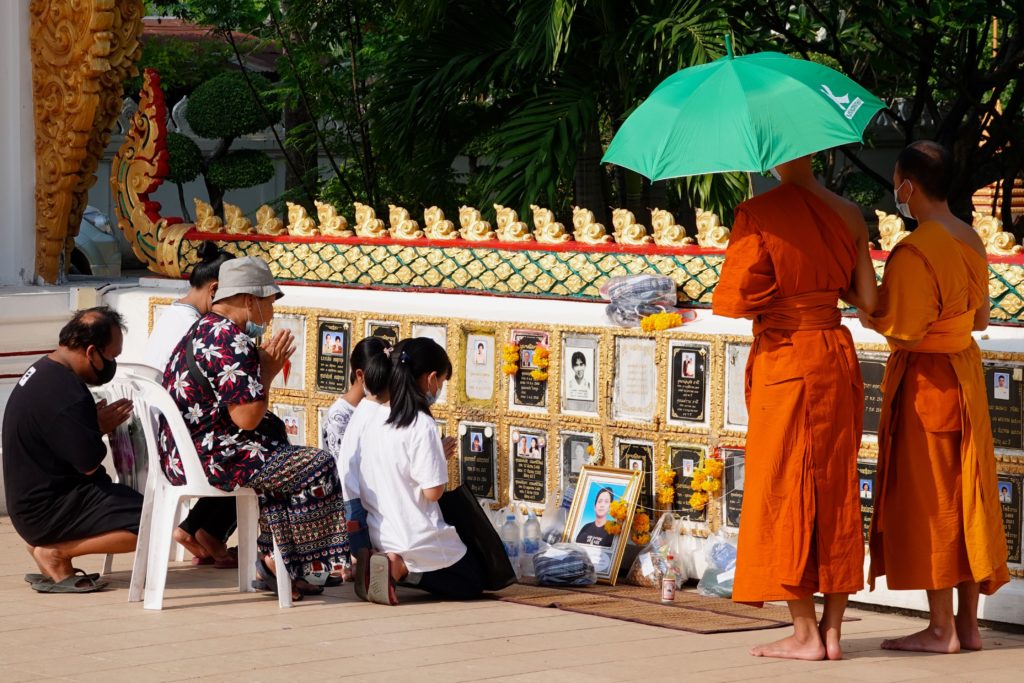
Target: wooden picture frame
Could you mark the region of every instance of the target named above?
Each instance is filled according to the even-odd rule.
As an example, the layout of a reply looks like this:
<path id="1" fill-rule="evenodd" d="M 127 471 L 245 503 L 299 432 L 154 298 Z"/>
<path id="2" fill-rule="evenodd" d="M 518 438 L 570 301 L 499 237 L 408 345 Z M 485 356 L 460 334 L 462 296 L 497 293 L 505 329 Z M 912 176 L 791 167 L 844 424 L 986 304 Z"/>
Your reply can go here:
<path id="1" fill-rule="evenodd" d="M 585 547 L 594 564 L 598 582 L 615 585 L 624 550 L 627 544 L 641 484 L 641 472 L 615 468 L 584 466 L 581 471 L 563 534 L 563 542 L 572 542 Z M 609 504 L 615 500 L 625 500 L 627 512 L 618 534 L 608 534 L 599 523 L 602 518 L 611 520 L 604 502 L 606 498 Z M 611 499 L 606 494 L 607 490 L 611 492 Z"/>

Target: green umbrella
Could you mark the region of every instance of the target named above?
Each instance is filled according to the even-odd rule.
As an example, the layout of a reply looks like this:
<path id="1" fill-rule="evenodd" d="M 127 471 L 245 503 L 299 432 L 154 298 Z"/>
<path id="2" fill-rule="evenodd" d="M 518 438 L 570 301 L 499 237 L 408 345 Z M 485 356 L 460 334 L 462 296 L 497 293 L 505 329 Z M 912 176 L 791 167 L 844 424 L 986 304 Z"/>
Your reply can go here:
<path id="1" fill-rule="evenodd" d="M 776 165 L 818 151 L 862 140 L 863 131 L 885 103 L 853 81 L 827 66 L 769 51 L 734 58 L 728 37 L 726 56 L 710 63 L 685 69 L 665 79 L 625 121 L 613 139 L 602 161 L 632 169 L 654 181 L 675 177 L 733 171 L 766 171 Z"/>

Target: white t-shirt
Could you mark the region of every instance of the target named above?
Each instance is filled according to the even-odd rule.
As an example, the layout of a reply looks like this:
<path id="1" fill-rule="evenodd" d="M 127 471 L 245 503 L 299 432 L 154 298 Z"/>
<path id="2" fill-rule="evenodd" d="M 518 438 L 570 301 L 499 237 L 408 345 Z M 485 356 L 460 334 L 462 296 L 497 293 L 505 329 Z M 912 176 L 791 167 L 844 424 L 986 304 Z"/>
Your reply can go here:
<path id="1" fill-rule="evenodd" d="M 354 408 L 343 398 L 338 398 L 329 409 L 324 431 L 324 443 L 328 450 L 336 460 L 344 499 L 351 500 L 360 498 L 359 485 L 359 464 L 360 454 L 358 440 L 368 423 L 383 424 L 389 413 L 388 408 L 370 399 L 364 399 Z"/>
<path id="2" fill-rule="evenodd" d="M 200 317 L 199 311 L 191 305 L 176 302 L 164 309 L 158 319 L 148 340 L 143 362 L 163 373 L 166 368 L 174 349 L 185 334 Z"/>
<path id="3" fill-rule="evenodd" d="M 448 470 L 440 437 L 435 421 L 422 411 L 408 427 L 400 429 L 384 424 L 387 416 L 365 426 L 358 441 L 360 453 L 359 484 L 362 505 L 367 511 L 370 537 L 375 549 L 400 554 L 411 572 L 425 573 L 451 566 L 465 555 L 466 549 L 455 528 L 445 523 L 438 503 L 424 498 L 423 490 L 448 483 Z"/>

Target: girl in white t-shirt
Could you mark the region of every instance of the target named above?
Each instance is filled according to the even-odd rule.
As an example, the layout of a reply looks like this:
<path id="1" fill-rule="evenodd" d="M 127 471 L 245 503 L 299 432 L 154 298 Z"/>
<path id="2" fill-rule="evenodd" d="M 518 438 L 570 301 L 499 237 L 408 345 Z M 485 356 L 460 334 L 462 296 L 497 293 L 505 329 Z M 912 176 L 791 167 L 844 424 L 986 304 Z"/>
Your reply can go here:
<path id="1" fill-rule="evenodd" d="M 366 509 L 371 542 L 380 552 L 370 557 L 365 551 L 357 565 L 356 583 L 364 585 L 369 600 L 383 604 L 397 604 L 394 583 L 416 587 L 445 598 L 464 599 L 477 597 L 482 592 L 483 571 L 476 554 L 467 551 L 455 528 L 444 521 L 438 502 L 448 483 L 448 460 L 455 452 L 455 440 L 442 440 L 430 409 L 453 370 L 445 350 L 431 339 L 420 337 L 399 342 L 390 355 L 389 410 L 378 412 L 375 420 L 364 427 L 357 442 L 360 455 L 358 484 L 362 505 Z M 368 564 L 369 578 L 364 576 Z"/>

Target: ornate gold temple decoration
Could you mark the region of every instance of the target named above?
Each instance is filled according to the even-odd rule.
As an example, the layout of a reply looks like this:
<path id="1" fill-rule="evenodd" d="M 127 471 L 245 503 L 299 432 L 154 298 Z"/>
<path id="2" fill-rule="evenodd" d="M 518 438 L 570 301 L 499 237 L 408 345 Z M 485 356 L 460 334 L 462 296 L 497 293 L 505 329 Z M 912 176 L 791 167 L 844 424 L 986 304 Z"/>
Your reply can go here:
<path id="1" fill-rule="evenodd" d="M 465 206 L 461 206 L 459 210 L 459 219 L 461 227 L 460 233 L 462 238 L 471 241 L 486 241 L 495 239 L 495 232 L 492 230 L 489 222 L 483 220 L 479 211 L 473 207 Z"/>
<path id="2" fill-rule="evenodd" d="M 534 226 L 534 232 L 536 240 L 541 243 L 554 244 L 566 242 L 570 239 L 570 235 L 566 231 L 564 225 L 556 221 L 553 212 L 549 209 L 540 207 L 536 205 L 530 205 L 533 216 Z"/>
<path id="3" fill-rule="evenodd" d="M 423 237 L 424 233 L 420 228 L 418 223 L 410 217 L 409 212 L 403 207 L 390 204 L 389 209 L 390 234 L 393 238 L 401 240 L 408 240 L 419 239 Z"/>
<path id="4" fill-rule="evenodd" d="M 254 234 L 255 230 L 251 222 L 245 215 L 241 208 L 228 202 L 224 202 L 224 221 L 227 234 L 238 235 L 245 235 Z"/>
<path id="5" fill-rule="evenodd" d="M 987 252 L 996 255 L 1012 255 L 1024 253 L 1024 246 L 1017 245 L 1015 237 L 1012 233 L 1004 231 L 1002 222 L 998 217 L 984 214 L 980 212 L 974 211 L 972 225 L 983 241 Z"/>
<path id="6" fill-rule="evenodd" d="M 328 202 L 322 202 L 316 199 L 314 203 L 317 213 L 320 233 L 326 236 L 341 237 L 350 237 L 354 235 L 354 232 L 348 229 L 348 224 L 347 220 L 343 215 L 339 215 L 334 205 Z"/>
<path id="7" fill-rule="evenodd" d="M 878 219 L 878 226 L 880 238 L 880 242 L 879 246 L 882 251 L 891 251 L 899 241 L 910 235 L 910 232 L 906 231 L 903 219 L 898 215 L 888 214 L 882 211 L 876 210 L 875 212 Z"/>
<path id="8" fill-rule="evenodd" d="M 193 197 L 196 217 L 196 227 L 200 232 L 207 233 L 219 233 L 224 232 L 224 224 L 221 218 L 215 214 L 211 205 L 202 200 L 198 197 Z"/>
<path id="9" fill-rule="evenodd" d="M 575 241 L 587 244 L 605 244 L 613 242 L 613 237 L 607 233 L 604 225 L 597 223 L 592 210 L 574 206 L 572 220 L 574 228 L 573 236 Z"/>
<path id="10" fill-rule="evenodd" d="M 500 241 L 513 242 L 533 241 L 533 236 L 525 222 L 520 221 L 517 213 L 514 209 L 498 204 L 493 204 L 496 214 L 496 231 L 497 237 Z"/>
<path id="11" fill-rule="evenodd" d="M 438 206 L 432 206 L 425 209 L 424 213 L 425 235 L 428 239 L 441 240 L 453 240 L 459 237 L 458 233 L 455 229 L 453 222 L 445 218 L 443 211 Z"/>
<path id="12" fill-rule="evenodd" d="M 110 129 L 121 110 L 124 79 L 137 73 L 135 67 L 140 51 L 138 38 L 141 33 L 143 8 L 141 0 L 32 0 L 29 6 L 29 37 L 31 53 L 36 165 L 36 239 L 35 272 L 47 282 L 55 283 L 63 276 L 87 200 L 88 189 L 97 181 L 94 174 L 110 136 Z"/>
<path id="13" fill-rule="evenodd" d="M 318 235 L 319 231 L 314 220 L 309 216 L 305 207 L 301 205 L 286 201 L 288 220 L 288 234 L 292 236 L 300 236 L 305 237 Z"/>
<path id="14" fill-rule="evenodd" d="M 688 237 L 684 227 L 676 224 L 674 216 L 667 210 L 656 208 L 651 209 L 653 235 L 655 243 L 660 246 L 676 247 L 695 244 L 695 239 Z"/>
<path id="15" fill-rule="evenodd" d="M 647 233 L 646 227 L 637 223 L 634 214 L 625 208 L 613 209 L 613 223 L 615 240 L 618 244 L 631 245 L 644 245 L 649 244 L 653 241 L 651 236 Z"/>
<path id="16" fill-rule="evenodd" d="M 273 236 L 278 236 L 287 234 L 287 230 L 282 220 L 276 214 L 275 210 L 270 205 L 262 205 L 256 212 L 257 225 L 255 225 L 257 234 Z"/>
<path id="17" fill-rule="evenodd" d="M 697 244 L 704 248 L 725 249 L 728 245 L 731 230 L 720 223 L 720 217 L 712 212 L 698 208 L 695 210 L 697 229 Z"/>
<path id="18" fill-rule="evenodd" d="M 356 226 L 355 229 L 356 236 L 366 238 L 377 238 L 386 236 L 387 232 L 383 220 L 376 217 L 375 210 L 369 206 L 355 201 L 354 205 Z"/>

